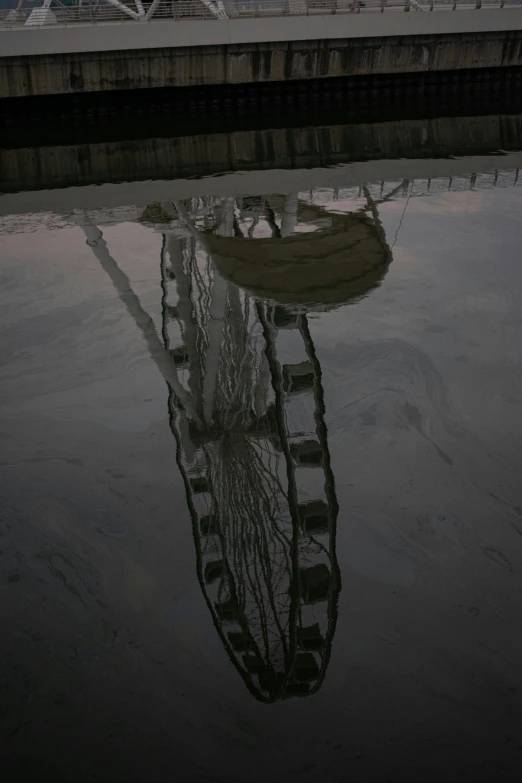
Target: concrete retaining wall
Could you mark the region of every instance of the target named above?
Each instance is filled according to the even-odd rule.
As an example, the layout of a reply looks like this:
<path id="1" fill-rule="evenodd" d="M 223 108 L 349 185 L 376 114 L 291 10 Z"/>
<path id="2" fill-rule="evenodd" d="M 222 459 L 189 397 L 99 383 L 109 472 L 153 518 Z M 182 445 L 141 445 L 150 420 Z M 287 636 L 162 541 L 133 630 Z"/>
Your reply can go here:
<path id="1" fill-rule="evenodd" d="M 34 55 L 0 58 L 0 98 L 56 94 L 66 94 L 129 89 L 273 82 L 359 75 L 434 72 L 464 69 L 522 66 L 522 31 L 500 32 L 409 36 L 401 37 L 343 39 L 261 43 L 45 55 Z"/>

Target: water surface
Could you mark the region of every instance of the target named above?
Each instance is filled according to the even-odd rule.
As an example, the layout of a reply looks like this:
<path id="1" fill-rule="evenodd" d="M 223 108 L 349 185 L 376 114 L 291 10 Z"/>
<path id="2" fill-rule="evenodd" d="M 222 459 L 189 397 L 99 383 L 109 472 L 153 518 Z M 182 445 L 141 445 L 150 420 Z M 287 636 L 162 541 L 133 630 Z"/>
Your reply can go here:
<path id="1" fill-rule="evenodd" d="M 282 133 L 265 131 L 265 146 L 238 148 L 238 138 L 227 137 L 241 173 L 190 180 L 177 168 L 143 184 L 137 149 L 111 176 L 108 149 L 97 149 L 96 170 L 66 190 L 77 151 L 60 149 L 38 183 L 28 171 L 0 199 L 2 382 L 1 705 L 4 765 L 9 779 L 199 781 L 481 781 L 518 779 L 522 759 L 521 708 L 522 492 L 520 486 L 520 428 L 522 416 L 520 215 L 522 196 L 518 174 L 519 118 L 502 115 L 474 125 L 469 118 L 431 121 L 426 136 L 418 121 L 377 128 L 328 129 L 320 136 L 288 129 L 280 168 L 266 152 Z M 211 166 L 201 139 L 195 141 L 195 166 Z M 286 153 L 297 148 L 306 159 L 302 166 Z M 34 152 L 49 161 L 49 149 Z"/>

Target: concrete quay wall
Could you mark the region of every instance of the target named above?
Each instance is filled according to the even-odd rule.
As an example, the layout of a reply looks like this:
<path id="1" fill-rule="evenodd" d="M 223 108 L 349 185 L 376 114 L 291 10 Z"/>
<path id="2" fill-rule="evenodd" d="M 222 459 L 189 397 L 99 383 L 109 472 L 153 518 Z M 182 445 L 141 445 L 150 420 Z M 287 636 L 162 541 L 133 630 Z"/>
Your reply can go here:
<path id="1" fill-rule="evenodd" d="M 491 11 L 405 13 L 329 16 L 325 25 L 317 18 L 238 20 L 199 23 L 199 45 L 192 43 L 194 35 L 186 35 L 181 43 L 178 39 L 180 29 L 192 30 L 192 22 L 169 22 L 145 25 L 136 23 L 90 27 L 24 29 L 0 33 L 0 98 L 71 94 L 130 89 L 248 84 L 364 75 L 405 74 L 522 66 L 522 8 Z M 172 45 L 155 46 L 158 42 L 165 44 L 166 34 L 163 27 L 173 30 Z M 229 42 L 209 42 L 209 38 L 227 37 L 221 25 L 228 29 Z M 484 30 L 488 19 L 506 29 Z M 258 40 L 238 40 L 253 38 L 252 23 L 259 25 Z M 229 29 L 234 25 L 249 25 L 232 36 Z M 441 31 L 441 27 L 463 27 L 464 31 Z M 397 20 L 403 21 L 404 34 L 397 34 Z M 145 48 L 137 45 L 137 35 L 142 32 L 141 44 L 152 44 Z M 363 36 L 358 33 L 374 28 L 374 34 Z M 151 38 L 149 28 L 157 30 L 158 36 Z M 83 44 L 76 38 L 83 33 Z"/>

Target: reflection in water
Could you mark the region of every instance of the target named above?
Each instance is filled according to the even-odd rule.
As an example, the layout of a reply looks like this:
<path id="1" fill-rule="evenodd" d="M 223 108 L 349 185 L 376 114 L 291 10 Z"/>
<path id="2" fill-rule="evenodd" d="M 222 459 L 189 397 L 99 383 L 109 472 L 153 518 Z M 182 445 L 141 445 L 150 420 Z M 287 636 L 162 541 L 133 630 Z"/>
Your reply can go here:
<path id="1" fill-rule="evenodd" d="M 9 756 L 2 780 L 36 780 L 45 770 L 53 780 L 138 779 L 162 782 L 217 780 L 236 783 L 403 780 L 517 780 L 521 764 L 512 722 L 520 713 L 521 500 L 518 472 L 521 389 L 519 222 L 522 155 L 499 155 L 508 121 L 488 122 L 430 123 L 426 145 L 452 157 L 421 160 L 423 127 L 404 122 L 404 146 L 390 144 L 401 126 L 373 128 L 383 156 L 405 149 L 404 159 L 331 166 L 333 145 L 347 162 L 352 151 L 332 129 L 332 147 L 300 146 L 307 168 L 268 144 L 282 135 L 265 133 L 267 157 L 244 154 L 231 138 L 230 157 L 252 172 L 203 179 L 152 181 L 138 151 L 125 161 L 91 156 L 92 174 L 117 183 L 120 171 L 149 181 L 0 196 L 2 260 L 3 417 L 1 563 L 3 596 L 0 713 Z M 55 174 L 85 180 L 73 154 L 64 149 L 56 154 Z M 158 155 L 156 172 L 177 176 L 171 157 Z M 353 129 L 353 137 L 362 148 L 373 132 Z M 53 157 L 41 147 L 33 160 Z M 475 157 L 459 157 L 463 146 Z"/>
<path id="2" fill-rule="evenodd" d="M 0 193 L 84 186 L 95 184 L 156 180 L 171 180 L 237 172 L 260 172 L 264 170 L 292 170 L 331 167 L 362 161 L 403 159 L 424 160 L 490 154 L 520 150 L 522 137 L 522 115 L 515 113 L 516 105 L 511 99 L 506 112 L 497 114 L 488 112 L 479 116 L 447 116 L 432 118 L 422 116 L 405 122 L 403 118 L 384 122 L 381 114 L 368 123 L 352 114 L 342 120 L 323 115 L 312 124 L 308 106 L 306 119 L 300 127 L 287 127 L 287 116 L 283 125 L 259 129 L 260 115 L 255 115 L 255 129 L 239 129 L 236 124 L 231 132 L 218 132 L 211 124 L 206 133 L 180 132 L 180 114 L 161 131 L 154 115 L 149 115 L 144 138 L 133 139 L 134 125 L 125 120 L 125 129 L 117 139 L 111 139 L 112 128 L 96 122 L 96 138 L 75 140 L 78 126 L 84 129 L 88 123 L 76 126 L 64 121 L 65 139 L 57 143 L 57 121 L 53 120 L 52 141 L 49 146 L 42 143 L 42 122 L 4 128 L 0 153 Z M 253 178 L 249 176 L 248 192 L 253 193 Z M 144 119 L 148 115 L 141 105 L 140 116 Z M 38 138 L 31 138 L 37 128 Z M 31 137 L 23 143 L 27 132 Z"/>
<path id="3" fill-rule="evenodd" d="M 285 197 L 198 199 L 146 208 L 143 220 L 167 221 L 171 227 L 163 236 L 161 266 L 163 347 L 151 321 L 108 251 L 101 234 L 84 213 L 78 217 L 91 247 L 145 336 L 150 351 L 169 386 L 169 415 L 193 526 L 199 581 L 215 626 L 229 656 L 255 698 L 265 702 L 314 693 L 322 684 L 330 658 L 341 581 L 334 548 L 338 507 L 329 455 L 321 373 L 306 314 L 359 298 L 379 284 L 391 258 L 373 198 L 365 188 L 365 204 L 356 212 L 333 211 L 291 194 Z"/>

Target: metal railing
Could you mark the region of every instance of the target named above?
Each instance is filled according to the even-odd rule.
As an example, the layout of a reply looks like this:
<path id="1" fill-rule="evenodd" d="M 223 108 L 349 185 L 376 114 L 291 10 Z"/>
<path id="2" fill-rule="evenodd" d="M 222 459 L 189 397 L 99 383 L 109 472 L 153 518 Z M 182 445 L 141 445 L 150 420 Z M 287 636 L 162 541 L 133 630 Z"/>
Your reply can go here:
<path id="1" fill-rule="evenodd" d="M 154 0 L 147 2 L 140 0 L 129 0 L 126 4 L 117 0 L 75 0 L 70 4 L 61 0 L 45 0 L 44 5 L 36 6 L 29 0 L 18 0 L 16 7 L 0 10 L 0 29 L 85 23 L 96 24 L 115 22 L 149 22 L 163 19 L 186 20 L 205 20 L 294 16 L 304 16 L 394 11 L 421 12 L 467 10 L 490 8 L 522 7 L 522 0 Z"/>

